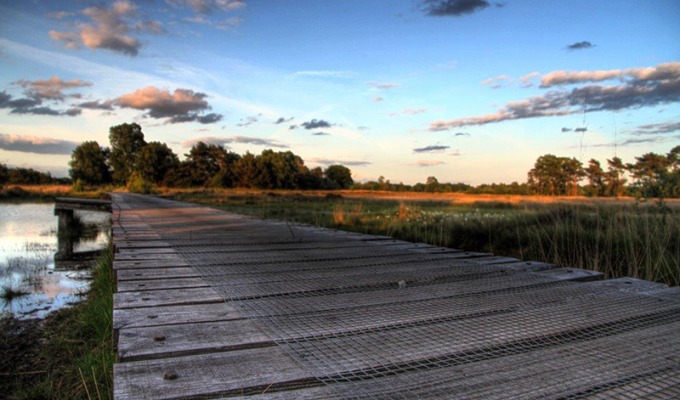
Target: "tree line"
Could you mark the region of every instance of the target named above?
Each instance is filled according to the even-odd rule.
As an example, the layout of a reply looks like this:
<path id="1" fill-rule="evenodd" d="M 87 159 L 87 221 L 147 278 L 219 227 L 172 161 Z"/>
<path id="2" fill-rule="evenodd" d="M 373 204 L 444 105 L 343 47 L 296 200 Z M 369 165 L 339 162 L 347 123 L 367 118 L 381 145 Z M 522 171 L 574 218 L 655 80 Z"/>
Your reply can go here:
<path id="1" fill-rule="evenodd" d="M 350 169 L 341 165 L 331 165 L 324 169 L 320 167 L 309 169 L 302 159 L 291 151 L 279 152 L 264 150 L 259 156 L 247 152 L 242 156 L 220 146 L 199 141 L 193 145 L 183 161 L 163 142 L 145 142 L 141 126 L 135 123 L 126 123 L 109 128 L 110 147 L 102 147 L 95 141 L 82 142 L 72 153 L 69 174 L 76 184 L 93 186 L 110 184 L 131 186 L 137 190 L 145 191 L 152 185 L 172 187 L 206 187 L 280 189 L 347 189 L 353 184 Z"/>
<path id="2" fill-rule="evenodd" d="M 8 167 L 6 164 L 0 163 L 0 188 L 7 184 L 18 185 L 35 185 L 58 184 L 70 184 L 71 180 L 67 178 L 55 178 L 49 172 L 45 173 L 31 168 L 15 167 Z"/>
<path id="3" fill-rule="evenodd" d="M 647 153 L 635 158 L 634 163 L 625 163 L 618 157 L 607 159 L 606 170 L 598 160 L 590 159 L 587 166 L 575 158 L 561 157 L 550 154 L 539 156 L 533 167 L 528 173 L 526 183 L 513 182 L 509 184 L 502 183 L 484 184 L 475 187 L 464 183 L 441 183 L 433 176 L 428 177 L 425 183 L 418 183 L 411 185 L 401 183 L 395 184 L 381 176 L 377 181 L 353 184 L 352 189 L 393 191 L 404 192 L 408 191 L 419 192 L 457 192 L 475 194 L 570 196 L 612 197 L 627 196 L 654 198 L 680 198 L 680 146 L 676 146 L 666 154 Z"/>

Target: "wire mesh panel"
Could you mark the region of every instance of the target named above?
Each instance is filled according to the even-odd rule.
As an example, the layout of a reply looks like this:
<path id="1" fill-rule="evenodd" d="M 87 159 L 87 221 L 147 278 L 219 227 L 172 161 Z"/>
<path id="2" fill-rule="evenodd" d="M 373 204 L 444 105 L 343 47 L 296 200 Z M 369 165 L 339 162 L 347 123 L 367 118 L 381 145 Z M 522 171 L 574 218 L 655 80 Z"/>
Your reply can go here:
<path id="1" fill-rule="evenodd" d="M 362 235 L 242 217 L 210 209 L 157 200 L 133 199 L 132 209 L 156 205 L 155 212 L 143 214 L 143 222 L 153 228 L 238 313 L 253 322 L 319 384 L 289 393 L 284 386 L 265 395 L 269 398 L 370 398 L 383 399 L 442 398 L 502 399 L 509 398 L 637 398 L 666 399 L 680 397 L 680 299 L 676 297 L 653 297 L 622 289 L 620 285 L 591 285 L 511 268 L 500 263 L 474 263 L 455 252 L 439 251 Z"/>

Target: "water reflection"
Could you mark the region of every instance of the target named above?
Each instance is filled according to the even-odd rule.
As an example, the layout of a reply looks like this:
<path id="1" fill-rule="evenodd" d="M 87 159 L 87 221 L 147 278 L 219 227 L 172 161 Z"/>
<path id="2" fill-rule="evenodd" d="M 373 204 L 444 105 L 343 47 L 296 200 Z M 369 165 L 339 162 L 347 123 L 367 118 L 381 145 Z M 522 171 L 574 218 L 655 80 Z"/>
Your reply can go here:
<path id="1" fill-rule="evenodd" d="M 57 219 L 54 215 L 54 204 L 0 204 L 0 313 L 10 313 L 18 318 L 42 318 L 50 312 L 62 307 L 78 301 L 88 288 L 90 275 L 89 269 L 77 269 L 90 265 L 88 261 L 80 261 L 63 264 L 67 269 L 55 268 L 54 255 L 57 249 Z M 105 213 L 84 211 L 76 213 L 82 224 L 84 234 L 73 250 L 77 253 L 103 249 L 108 241 L 109 221 L 109 214 Z"/>

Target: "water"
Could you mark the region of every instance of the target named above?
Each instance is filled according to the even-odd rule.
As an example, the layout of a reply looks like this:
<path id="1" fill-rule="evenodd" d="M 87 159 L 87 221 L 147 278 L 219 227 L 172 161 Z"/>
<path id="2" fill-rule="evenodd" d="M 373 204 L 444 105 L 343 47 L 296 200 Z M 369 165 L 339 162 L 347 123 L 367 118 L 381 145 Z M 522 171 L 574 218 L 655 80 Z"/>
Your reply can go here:
<path id="1" fill-rule="evenodd" d="M 0 204 L 0 297 L 0 314 L 10 314 L 20 319 L 43 318 L 52 311 L 79 301 L 82 295 L 88 288 L 91 275 L 90 269 L 64 270 L 54 264 L 54 255 L 57 250 L 57 218 L 54 214 L 54 204 Z M 74 252 L 90 251 L 104 248 L 108 241 L 109 213 L 76 211 L 76 214 L 86 226 L 85 235 L 78 244 L 74 246 Z M 4 298 L 3 294 L 9 289 L 27 294 L 8 299 Z"/>

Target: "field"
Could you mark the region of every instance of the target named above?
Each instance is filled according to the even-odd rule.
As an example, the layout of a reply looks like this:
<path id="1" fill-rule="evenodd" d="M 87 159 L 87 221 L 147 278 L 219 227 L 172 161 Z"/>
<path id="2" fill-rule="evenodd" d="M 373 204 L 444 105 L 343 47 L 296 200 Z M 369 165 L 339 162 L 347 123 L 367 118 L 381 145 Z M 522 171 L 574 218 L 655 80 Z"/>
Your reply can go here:
<path id="1" fill-rule="evenodd" d="M 234 212 L 256 216 L 387 236 L 410 241 L 431 243 L 435 245 L 551 263 L 564 267 L 581 268 L 603 272 L 608 278 L 627 276 L 680 286 L 680 200 L 639 202 L 632 198 L 606 199 L 483 195 L 346 191 L 316 192 L 233 190 L 189 190 L 163 193 L 176 199 L 210 205 Z"/>

